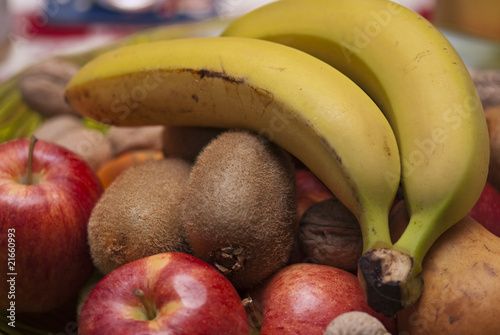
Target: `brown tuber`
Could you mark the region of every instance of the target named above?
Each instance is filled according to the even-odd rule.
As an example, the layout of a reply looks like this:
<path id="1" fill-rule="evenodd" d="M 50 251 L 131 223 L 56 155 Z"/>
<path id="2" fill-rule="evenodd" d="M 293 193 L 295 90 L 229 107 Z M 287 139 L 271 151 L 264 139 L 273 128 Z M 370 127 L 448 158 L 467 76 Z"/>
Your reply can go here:
<path id="1" fill-rule="evenodd" d="M 404 309 L 397 314 L 399 334 L 430 334 L 434 335 L 445 334 L 459 335 L 464 334 L 500 334 L 500 323 L 497 318 L 500 313 L 500 277 L 500 238 L 491 233 L 479 223 L 468 216 L 466 216 L 440 236 L 430 249 L 425 258 L 423 264 L 422 277 L 424 281 L 424 287 L 421 297 L 415 304 Z M 391 231 L 398 232 L 403 231 L 409 220 L 404 202 L 400 202 L 396 207 L 390 221 Z M 399 237 L 394 234 L 394 240 Z"/>

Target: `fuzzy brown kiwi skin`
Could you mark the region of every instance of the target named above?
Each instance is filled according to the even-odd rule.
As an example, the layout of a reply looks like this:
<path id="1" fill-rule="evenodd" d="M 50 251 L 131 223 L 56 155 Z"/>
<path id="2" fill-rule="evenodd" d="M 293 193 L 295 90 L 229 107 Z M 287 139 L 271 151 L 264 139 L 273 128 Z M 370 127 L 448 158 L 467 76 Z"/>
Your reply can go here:
<path id="1" fill-rule="evenodd" d="M 88 226 L 88 240 L 92 257 L 95 265 L 103 274 L 107 274 L 118 267 L 134 260 L 163 252 L 175 251 L 180 252 L 190 252 L 180 214 L 180 204 L 187 186 L 191 165 L 182 159 L 165 158 L 160 160 L 144 162 L 133 166 L 121 173 L 117 178 L 105 191 L 91 213 Z"/>
<path id="2" fill-rule="evenodd" d="M 182 210 L 186 233 L 194 255 L 218 268 L 232 283 L 238 289 L 250 289 L 288 263 L 294 240 L 298 228 L 294 220 L 296 211 L 294 166 L 290 155 L 278 146 L 251 132 L 240 130 L 229 130 L 220 135 L 206 146 L 197 158 L 191 173 Z"/>

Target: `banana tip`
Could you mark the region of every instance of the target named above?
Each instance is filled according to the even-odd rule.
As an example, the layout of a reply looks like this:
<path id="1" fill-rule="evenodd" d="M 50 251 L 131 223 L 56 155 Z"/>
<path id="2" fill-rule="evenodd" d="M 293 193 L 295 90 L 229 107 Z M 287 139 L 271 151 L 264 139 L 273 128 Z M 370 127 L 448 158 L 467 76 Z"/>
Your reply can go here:
<path id="1" fill-rule="evenodd" d="M 416 302 L 421 294 L 423 283 L 422 279 L 420 275 L 414 275 L 414 259 L 408 255 L 392 249 L 380 248 L 366 252 L 360 259 L 358 263 L 358 277 L 365 294 L 367 303 L 372 309 L 389 317 L 393 317 L 402 309 Z"/>

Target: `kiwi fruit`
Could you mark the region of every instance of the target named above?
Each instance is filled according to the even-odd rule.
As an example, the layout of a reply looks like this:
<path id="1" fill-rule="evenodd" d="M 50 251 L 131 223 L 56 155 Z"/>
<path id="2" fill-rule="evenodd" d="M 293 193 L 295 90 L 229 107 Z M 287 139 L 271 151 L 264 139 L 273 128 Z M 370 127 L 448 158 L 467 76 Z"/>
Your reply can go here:
<path id="1" fill-rule="evenodd" d="M 213 265 L 221 271 L 237 289 L 248 289 L 254 287 L 286 264 L 290 257 L 298 227 L 294 219 L 296 212 L 296 192 L 294 166 L 292 162 L 291 155 L 275 144 L 256 134 L 245 130 L 232 129 L 222 133 L 209 143 L 197 157 L 191 172 L 182 209 L 182 213 L 188 241 L 192 249 L 193 255 Z"/>
<path id="2" fill-rule="evenodd" d="M 88 225 L 88 240 L 92 258 L 97 269 L 105 275 L 122 265 L 141 258 L 164 252 L 185 252 L 190 253 L 180 215 L 181 204 L 187 185 L 191 167 L 185 160 L 165 158 L 159 160 L 147 161 L 134 165 L 122 172 L 116 179 L 104 192 L 92 211 Z"/>

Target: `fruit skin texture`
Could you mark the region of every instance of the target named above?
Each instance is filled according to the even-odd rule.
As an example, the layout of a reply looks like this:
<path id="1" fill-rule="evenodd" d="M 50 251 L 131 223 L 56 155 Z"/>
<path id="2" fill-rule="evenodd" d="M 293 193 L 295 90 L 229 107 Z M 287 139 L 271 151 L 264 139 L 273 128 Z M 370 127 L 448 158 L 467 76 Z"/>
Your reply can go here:
<path id="1" fill-rule="evenodd" d="M 297 212 L 296 221 L 298 223 L 306 210 L 314 204 L 327 199 L 334 197 L 330 190 L 322 183 L 320 179 L 307 169 L 301 168 L 296 168 L 296 172 L 297 198 Z"/>
<path id="2" fill-rule="evenodd" d="M 249 129 L 273 141 L 303 162 L 356 216 L 365 228 L 364 233 L 369 234 L 376 229 L 379 244 L 391 245 L 387 222 L 389 211 L 399 185 L 400 163 L 395 137 L 386 119 L 376 105 L 358 86 L 331 66 L 303 52 L 275 43 L 255 39 L 226 37 L 180 39 L 121 48 L 100 57 L 86 64 L 66 87 L 66 97 L 71 105 L 82 114 L 97 120 L 106 120 L 116 125 L 133 126 L 160 124 L 171 126 L 194 126 Z M 132 109 L 118 96 L 136 96 Z"/>
<path id="3" fill-rule="evenodd" d="M 487 229 L 496 236 L 500 237 L 500 193 L 491 183 L 487 182 L 480 197 L 474 206 L 471 210 L 468 215 Z"/>
<path id="4" fill-rule="evenodd" d="M 390 122 L 398 142 L 402 168 L 402 187 L 410 209 L 411 224 L 391 249 L 412 257 L 414 262 L 408 277 L 400 281 L 401 292 L 407 284 L 412 294 L 401 299 L 401 306 L 394 305 L 394 310 L 410 304 L 418 298 L 420 280 L 413 280 L 418 276 L 423 258 L 434 241 L 447 229 L 467 214 L 479 197 L 487 177 L 489 156 L 488 131 L 480 99 L 467 69 L 453 47 L 439 31 L 417 13 L 394 2 L 383 0 L 307 0 L 276 1 L 256 9 L 231 23 L 222 35 L 265 39 L 287 45 L 309 53 L 337 68 L 364 89 L 380 107 Z M 372 234 L 364 233 L 364 253 L 377 246 L 382 239 L 375 229 Z M 395 298 L 380 304 L 387 306 Z M 361 222 L 362 229 L 367 229 L 365 223 Z M 378 286 L 368 283 L 367 287 Z"/>
<path id="5" fill-rule="evenodd" d="M 172 158 L 165 158 L 157 160 L 145 161 L 130 167 L 121 174 L 104 192 L 92 211 L 88 224 L 88 242 L 94 265 L 105 275 L 120 266 L 132 261 L 155 254 L 169 251 L 188 252 L 189 248 L 182 223 L 181 214 L 181 206 L 190 173 L 191 166 L 184 160 Z"/>
<path id="6" fill-rule="evenodd" d="M 498 302 L 500 298 L 500 239 L 470 217 L 466 216 L 441 236 L 431 248 L 423 264 L 422 276 L 425 283 L 425 288 L 419 300 L 413 305 L 399 312 L 397 316 L 399 331 L 403 334 L 430 334 L 434 335 L 445 334 L 463 335 L 468 334 L 500 334 L 500 323 L 497 318 L 500 313 L 500 306 Z M 391 229 L 402 231 L 408 222 L 408 215 L 402 201 L 394 210 L 399 212 L 391 218 Z"/>
<path id="7" fill-rule="evenodd" d="M 315 204 L 308 209 L 302 217 L 299 227 L 298 241 L 301 250 L 307 255 L 306 262 L 333 266 L 356 274 L 359 260 L 362 252 L 362 239 L 360 227 L 358 222 L 352 213 L 347 210 L 336 198 L 330 198 Z"/>
<path id="8" fill-rule="evenodd" d="M 162 253 L 129 263 L 115 270 L 103 278 L 94 288 L 87 299 L 80 314 L 78 335 L 116 334 L 129 335 L 137 334 L 216 335 L 244 335 L 249 333 L 246 313 L 240 298 L 234 288 L 224 276 L 211 266 L 190 255 L 182 253 Z M 156 312 L 156 318 L 148 321 L 144 306 L 139 298 L 133 293 L 135 289 L 143 290 L 147 304 L 151 304 Z"/>
<path id="9" fill-rule="evenodd" d="M 285 265 L 289 260 L 298 227 L 295 221 L 296 207 L 295 172 L 290 155 L 275 144 L 256 134 L 245 130 L 230 130 L 221 134 L 207 145 L 199 155 L 192 169 L 186 189 L 185 199 L 182 203 L 182 216 L 188 241 L 192 249 L 193 255 L 217 267 L 237 289 L 247 289 L 255 286 Z"/>
<path id="10" fill-rule="evenodd" d="M 59 146 L 40 140 L 34 145 L 33 160 L 34 180 L 40 180 L 32 185 L 20 184 L 19 180 L 26 174 L 29 146 L 29 139 L 20 139 L 4 143 L 0 147 L 0 224 L 0 248 L 6 252 L 0 253 L 0 262 L 5 270 L 0 273 L 0 292 L 11 292 L 11 287 L 7 284 L 8 233 L 14 228 L 15 250 L 15 269 L 8 272 L 15 272 L 15 300 L 7 300 L 7 294 L 2 294 L 0 298 L 2 309 L 14 301 L 16 312 L 43 312 L 52 310 L 60 306 L 77 295 L 79 289 L 91 275 L 94 269 L 87 245 L 87 224 L 91 211 L 102 193 L 102 185 L 92 169 L 77 155 Z"/>
<path id="11" fill-rule="evenodd" d="M 263 322 L 261 330 L 261 335 L 280 335 L 295 334 L 322 335 L 331 321 L 340 314 L 351 311 L 363 311 L 378 318 L 392 334 L 396 334 L 396 320 L 375 312 L 366 305 L 361 287 L 358 282 L 356 276 L 346 271 L 330 266 L 306 263 L 298 263 L 285 267 L 279 271 L 255 291 L 253 297 L 256 304 L 263 313 Z"/>

